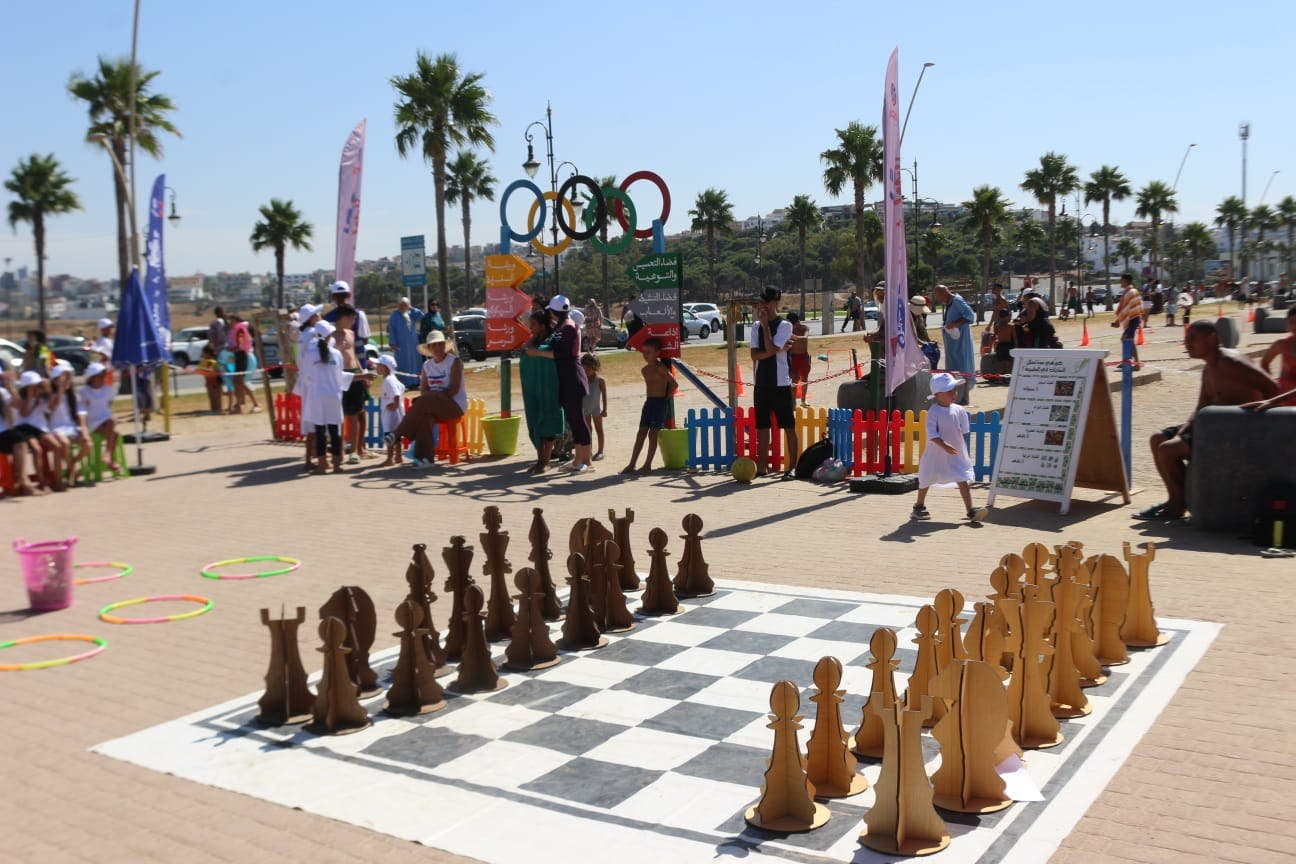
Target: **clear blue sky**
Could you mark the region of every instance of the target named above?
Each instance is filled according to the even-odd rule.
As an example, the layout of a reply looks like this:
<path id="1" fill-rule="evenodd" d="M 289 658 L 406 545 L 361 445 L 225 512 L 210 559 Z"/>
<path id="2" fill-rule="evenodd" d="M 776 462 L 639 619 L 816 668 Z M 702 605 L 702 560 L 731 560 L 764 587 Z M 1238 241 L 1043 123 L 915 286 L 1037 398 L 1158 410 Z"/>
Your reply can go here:
<path id="1" fill-rule="evenodd" d="M 162 169 L 177 192 L 183 223 L 167 237 L 168 272 L 272 271 L 273 256 L 253 254 L 247 241 L 260 204 L 272 197 L 292 198 L 317 229 L 314 252 L 289 254 L 288 272 L 333 266 L 337 162 L 344 138 L 361 117 L 369 120 L 359 257 L 397 255 L 402 234 L 435 233 L 432 181 L 425 165 L 396 156 L 389 77 L 411 71 L 416 51 L 457 52 L 466 69 L 484 72 L 499 121 L 492 164 L 501 185 L 523 176 L 523 128 L 553 102 L 557 156 L 596 176 L 651 169 L 665 177 L 675 198 L 667 232 L 685 229 L 689 205 L 702 188 L 726 189 L 740 218 L 782 206 L 803 192 L 827 204 L 818 155 L 851 118 L 877 124 L 887 55 L 899 44 L 902 98 L 906 101 L 923 61 L 931 60 L 906 136 L 904 161 L 919 160 L 920 196 L 960 202 L 980 183 L 998 184 L 1019 207 L 1031 203 L 1017 184 L 1045 150 L 1061 150 L 1086 174 L 1103 163 L 1116 164 L 1139 186 L 1153 178 L 1171 183 L 1187 144 L 1197 143 L 1180 180 L 1181 221 L 1210 218 L 1217 201 L 1240 190 L 1239 120 L 1251 121 L 1248 203 L 1254 205 L 1273 169 L 1280 169 L 1266 202 L 1296 192 L 1296 164 L 1284 164 L 1296 135 L 1287 52 L 1296 17 L 1290 4 L 1249 0 L 1177 3 L 897 3 L 894 17 L 881 17 L 878 3 L 661 2 L 654 4 L 351 2 L 288 0 L 197 4 L 143 0 L 139 62 L 162 73 L 156 87 L 176 99 L 183 138 L 168 140 L 162 163 L 140 162 L 139 195 Z M 5 36 L 0 62 L 0 172 L 33 151 L 55 153 L 75 178 L 86 210 L 50 222 L 48 272 L 107 277 L 115 273 L 110 163 L 100 148 L 84 143 L 85 110 L 65 93 L 72 71 L 93 71 L 96 55 L 129 55 L 131 0 L 0 1 Z M 20 266 L 34 263 L 30 231 L 0 231 L 0 254 Z M 484 202 L 473 209 L 474 243 L 498 238 L 497 207 Z M 449 243 L 463 242 L 458 213 L 448 217 Z M 641 184 L 633 192 L 652 210 L 656 194 Z M 1129 203 L 1113 219 L 1133 218 Z"/>

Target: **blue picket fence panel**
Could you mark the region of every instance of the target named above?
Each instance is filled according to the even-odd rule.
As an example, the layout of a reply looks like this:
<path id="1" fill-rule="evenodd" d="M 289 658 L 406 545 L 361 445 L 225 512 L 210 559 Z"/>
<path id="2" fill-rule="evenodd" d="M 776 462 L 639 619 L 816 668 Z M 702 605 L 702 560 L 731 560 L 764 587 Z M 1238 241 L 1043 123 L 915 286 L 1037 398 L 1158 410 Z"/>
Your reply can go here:
<path id="1" fill-rule="evenodd" d="M 688 431 L 688 444 L 689 448 L 688 465 L 691 470 L 729 470 L 735 458 L 735 431 L 732 413 L 726 409 L 688 409 L 685 426 Z"/>
<path id="2" fill-rule="evenodd" d="M 969 433 L 972 440 L 970 447 L 973 460 L 976 480 L 980 482 L 992 475 L 996 458 L 1001 427 L 1001 416 L 999 412 L 981 413 L 969 417 Z"/>
<path id="3" fill-rule="evenodd" d="M 842 462 L 848 469 L 852 466 L 854 461 L 852 424 L 853 420 L 853 410 L 844 408 L 833 408 L 828 410 L 828 418 L 827 422 L 828 434 L 833 446 L 833 458 Z"/>

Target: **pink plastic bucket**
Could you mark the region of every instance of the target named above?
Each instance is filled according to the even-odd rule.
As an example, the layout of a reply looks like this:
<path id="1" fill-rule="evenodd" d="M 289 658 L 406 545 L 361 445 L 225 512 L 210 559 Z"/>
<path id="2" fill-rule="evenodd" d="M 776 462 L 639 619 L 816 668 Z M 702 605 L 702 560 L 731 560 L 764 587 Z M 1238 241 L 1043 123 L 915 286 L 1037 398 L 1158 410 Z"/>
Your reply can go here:
<path id="1" fill-rule="evenodd" d="M 73 549 L 77 541 L 76 536 L 65 540 L 27 543 L 21 538 L 14 538 L 13 546 L 20 559 L 27 591 L 32 609 L 45 611 L 65 608 L 71 605 L 74 574 Z"/>

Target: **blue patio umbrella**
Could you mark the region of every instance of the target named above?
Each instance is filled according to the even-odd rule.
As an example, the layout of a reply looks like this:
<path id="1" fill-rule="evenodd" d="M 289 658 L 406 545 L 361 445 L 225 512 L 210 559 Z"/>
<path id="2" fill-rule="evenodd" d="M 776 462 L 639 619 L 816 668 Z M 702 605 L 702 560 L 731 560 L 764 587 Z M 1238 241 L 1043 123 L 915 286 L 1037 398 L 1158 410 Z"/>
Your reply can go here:
<path id="1" fill-rule="evenodd" d="M 152 474 L 154 467 L 142 465 L 142 439 L 139 416 L 139 389 L 135 376 L 136 367 L 155 365 L 169 360 L 169 346 L 162 343 L 149 302 L 144 293 L 137 269 L 132 269 L 122 296 L 114 343 L 112 362 L 114 367 L 128 369 L 132 386 L 132 399 L 137 457 L 137 466 L 130 470 L 135 474 Z"/>

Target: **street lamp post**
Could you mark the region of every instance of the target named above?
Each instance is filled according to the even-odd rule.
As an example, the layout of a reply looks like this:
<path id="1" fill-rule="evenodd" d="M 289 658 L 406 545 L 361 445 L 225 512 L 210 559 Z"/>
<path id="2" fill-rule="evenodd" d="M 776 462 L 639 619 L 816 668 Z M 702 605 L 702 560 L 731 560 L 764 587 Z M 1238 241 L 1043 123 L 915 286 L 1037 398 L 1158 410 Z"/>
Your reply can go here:
<path id="1" fill-rule="evenodd" d="M 1241 143 L 1241 197 L 1244 213 L 1246 204 L 1247 174 L 1247 145 L 1250 135 L 1250 122 L 1241 122 L 1238 128 L 1238 132 Z M 1249 264 L 1247 255 L 1243 253 L 1243 272 L 1242 276 L 1245 280 L 1248 276 Z M 1246 240 L 1246 219 L 1244 214 L 1242 231 L 1242 244 L 1245 248 Z"/>
<path id="2" fill-rule="evenodd" d="M 1179 263 L 1176 248 L 1175 214 L 1171 211 L 1168 227 L 1169 243 L 1171 251 L 1171 276 L 1172 282 Z M 1187 159 L 1192 149 L 1196 147 L 1196 143 L 1190 143 L 1186 148 L 1172 186 L 1172 196 L 1176 191 Z"/>
<path id="3" fill-rule="evenodd" d="M 560 293 L 560 269 L 559 254 L 556 250 L 558 243 L 558 208 L 564 203 L 558 199 L 558 187 L 557 180 L 558 170 L 565 165 L 571 167 L 575 175 L 579 173 L 574 164 L 566 162 L 555 163 L 554 159 L 551 103 L 547 102 L 545 120 L 536 120 L 529 124 L 524 131 L 524 137 L 527 143 L 527 158 L 522 166 L 529 178 L 535 178 L 541 164 L 534 157 L 532 127 L 539 126 L 544 131 L 546 146 L 546 154 L 549 170 L 553 202 L 550 230 L 554 250 L 555 294 Z M 573 189 L 570 202 L 577 216 L 579 216 L 582 206 Z M 542 252 L 542 270 L 544 265 Z"/>
<path id="4" fill-rule="evenodd" d="M 933 61 L 926 61 L 923 65 L 911 96 L 901 130 L 899 143 L 902 145 L 910 114 L 912 110 L 916 96 L 926 70 L 935 65 Z"/>

